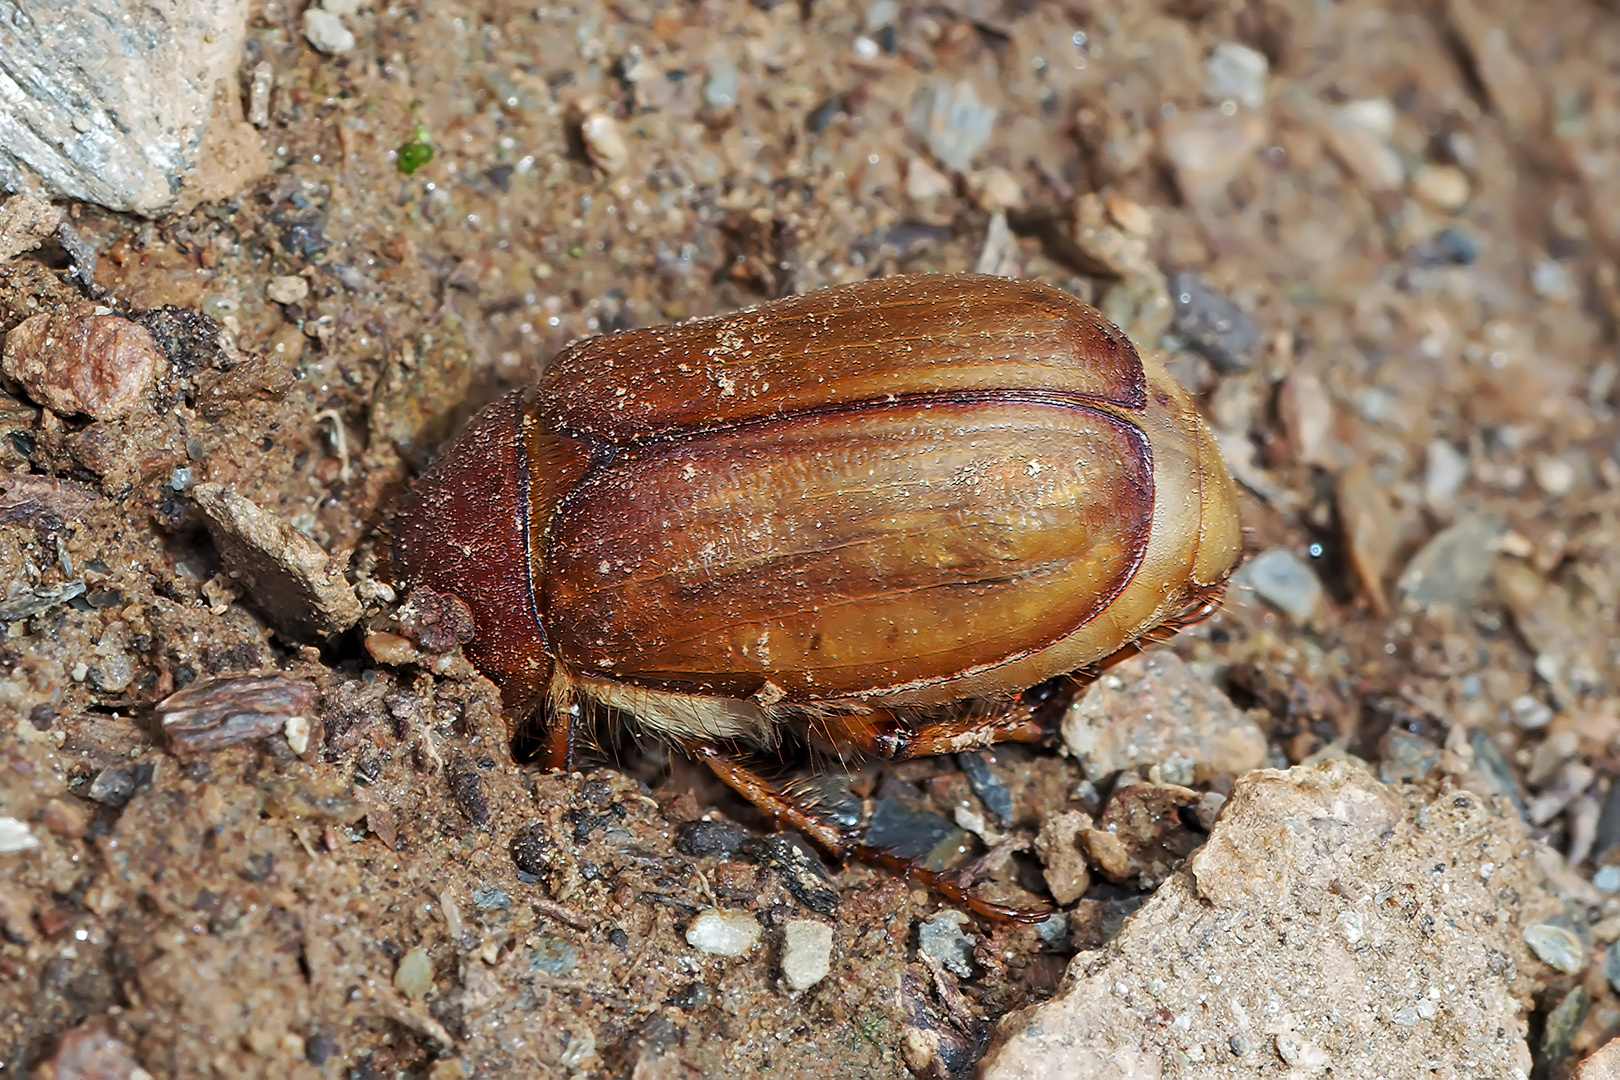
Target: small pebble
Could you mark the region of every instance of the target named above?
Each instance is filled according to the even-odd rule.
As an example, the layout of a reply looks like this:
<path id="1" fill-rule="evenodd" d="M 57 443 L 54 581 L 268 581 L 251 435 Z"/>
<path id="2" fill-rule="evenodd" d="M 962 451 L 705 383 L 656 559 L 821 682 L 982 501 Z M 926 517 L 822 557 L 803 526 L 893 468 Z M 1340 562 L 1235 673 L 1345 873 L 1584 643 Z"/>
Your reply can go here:
<path id="1" fill-rule="evenodd" d="M 1538 957 L 1550 966 L 1563 973 L 1572 975 L 1579 973 L 1584 965 L 1584 948 L 1579 938 L 1571 931 L 1563 927 L 1548 923 L 1537 923 L 1525 929 L 1523 936 L 1527 944 Z"/>
<path id="2" fill-rule="evenodd" d="M 328 55 L 340 55 L 352 51 L 356 45 L 355 35 L 346 27 L 341 19 L 322 8 L 312 6 L 304 11 L 304 35 L 309 44 L 319 52 Z"/>
<path id="3" fill-rule="evenodd" d="M 1542 456 L 1535 461 L 1532 474 L 1538 487 L 1548 496 L 1559 498 L 1569 494 L 1575 486 L 1577 478 L 1577 468 L 1568 460 L 1562 457 L 1550 456 Z"/>
<path id="4" fill-rule="evenodd" d="M 1620 893 L 1620 866 L 1606 865 L 1597 870 L 1594 874 L 1592 880 L 1593 885 L 1602 892 L 1611 894 Z M 1606 957 L 1605 964 L 1610 962 Z M 1620 959 L 1615 962 L 1620 963 Z"/>
<path id="5" fill-rule="evenodd" d="M 1440 439 L 1430 440 L 1426 447 L 1423 484 L 1425 501 L 1432 510 L 1449 506 L 1461 490 L 1469 475 L 1469 463 L 1467 457 L 1447 441 Z"/>
<path id="6" fill-rule="evenodd" d="M 51 799 L 46 805 L 42 817 L 42 823 L 48 831 L 56 835 L 71 839 L 80 839 L 88 833 L 89 817 L 77 802 L 61 798 Z"/>
<path id="7" fill-rule="evenodd" d="M 1209 203 L 1219 198 L 1234 179 L 1252 162 L 1268 138 L 1268 127 L 1260 116 L 1252 112 L 1241 112 L 1229 117 L 1218 108 L 1178 114 L 1165 120 L 1159 127 L 1160 147 L 1174 174 L 1180 192 L 1185 200 L 1194 205 Z"/>
<path id="8" fill-rule="evenodd" d="M 914 102 L 908 120 L 908 127 L 923 139 L 934 159 L 950 171 L 964 173 L 970 170 L 975 159 L 988 144 L 995 130 L 997 110 L 983 102 L 972 82 L 937 80 L 923 88 Z"/>
<path id="9" fill-rule="evenodd" d="M 1602 966 L 1602 973 L 1609 984 L 1616 992 L 1620 994 L 1620 947 L 1612 946 L 1606 950 Z"/>
<path id="10" fill-rule="evenodd" d="M 613 174 L 624 168 L 629 158 L 629 150 L 617 122 L 605 112 L 593 110 L 582 116 L 579 123 L 580 135 L 593 162 L 606 173 Z"/>
<path id="11" fill-rule="evenodd" d="M 1568 301 L 1574 299 L 1576 292 L 1573 282 L 1566 268 L 1560 263 L 1553 260 L 1541 260 L 1533 266 L 1531 274 L 1531 287 L 1542 298 L 1555 301 Z"/>
<path id="12" fill-rule="evenodd" d="M 38 838 L 34 837 L 27 823 L 13 817 L 0 817 L 0 854 L 13 854 L 38 848 L 40 844 Z"/>
<path id="13" fill-rule="evenodd" d="M 1413 195 L 1422 202 L 1434 209 L 1449 213 L 1457 212 L 1467 203 L 1471 195 L 1471 186 L 1468 177 L 1462 170 L 1453 166 L 1437 166 L 1425 165 L 1414 173 L 1411 183 Z"/>
<path id="14" fill-rule="evenodd" d="M 283 733 L 288 744 L 295 754 L 302 756 L 308 750 L 310 731 L 309 719 L 301 713 L 288 716 L 285 721 Z"/>
<path id="15" fill-rule="evenodd" d="M 1284 548 L 1272 548 L 1253 558 L 1239 570 L 1235 577 L 1240 585 L 1247 585 L 1263 600 L 1299 621 L 1308 621 L 1317 613 L 1324 599 L 1324 591 L 1319 578 L 1291 551 Z"/>
<path id="16" fill-rule="evenodd" d="M 82 305 L 68 312 L 35 314 L 15 326 L 5 335 L 0 370 L 20 384 L 29 396 L 61 416 L 86 415 L 102 421 L 123 418 L 140 402 L 159 370 L 167 365 L 167 359 L 145 327 L 90 305 Z"/>
<path id="17" fill-rule="evenodd" d="M 1173 331 L 1212 362 L 1221 373 L 1228 374 L 1252 368 L 1258 359 L 1261 337 L 1259 326 L 1252 317 L 1193 272 L 1182 270 L 1171 277 L 1169 289 L 1174 305 Z"/>
<path id="18" fill-rule="evenodd" d="M 974 973 L 972 959 L 975 939 L 963 933 L 962 926 L 969 921 L 964 913 L 950 908 L 937 913 L 919 926 L 919 950 L 940 962 L 949 971 L 961 978 L 971 978 Z"/>
<path id="19" fill-rule="evenodd" d="M 1393 132 L 1394 108 L 1388 101 L 1377 99 L 1349 103 L 1334 111 L 1325 133 L 1327 145 L 1334 155 L 1365 191 L 1374 192 L 1399 190 L 1404 181 L 1404 165 L 1388 141 Z"/>
<path id="20" fill-rule="evenodd" d="M 801 992 L 818 983 L 829 974 L 833 934 L 830 926 L 814 920 L 799 919 L 790 921 L 786 926 L 781 966 L 784 979 L 793 992 Z"/>
<path id="21" fill-rule="evenodd" d="M 740 75 L 735 65 L 726 60 L 721 59 L 710 63 L 708 77 L 704 82 L 703 93 L 705 104 L 716 112 L 724 112 L 734 107 L 738 102 Z"/>
<path id="22" fill-rule="evenodd" d="M 1503 519 L 1493 514 L 1467 514 L 1427 541 L 1412 558 L 1399 576 L 1396 587 L 1404 603 L 1421 608 L 1443 606 L 1465 611 L 1482 595 L 1496 562 L 1498 541 L 1507 528 Z"/>
<path id="23" fill-rule="evenodd" d="M 309 296 L 310 290 L 308 281 L 304 277 L 293 275 L 284 275 L 271 278 L 266 288 L 266 295 L 272 301 L 279 304 L 293 304 L 302 302 Z"/>
<path id="24" fill-rule="evenodd" d="M 707 954 L 728 957 L 738 957 L 747 954 L 758 944 L 763 932 L 756 918 L 746 913 L 709 909 L 700 913 L 689 926 L 685 936 L 689 945 Z"/>
<path id="25" fill-rule="evenodd" d="M 1514 699 L 1509 706 L 1509 712 L 1516 726 L 1525 731 L 1535 731 L 1546 727 L 1554 717 L 1554 710 L 1545 703 L 1526 693 Z"/>
<path id="26" fill-rule="evenodd" d="M 1269 63 L 1264 54 L 1236 42 L 1221 42 L 1215 46 L 1205 61 L 1205 77 L 1204 96 L 1210 101 L 1217 104 L 1233 99 L 1250 110 L 1260 110 L 1265 103 Z"/>
<path id="27" fill-rule="evenodd" d="M 425 948 L 417 946 L 408 951 L 400 962 L 393 981 L 396 988 L 410 1000 L 416 1002 L 423 1000 L 434 988 L 434 973 L 432 963 Z"/>
<path id="28" fill-rule="evenodd" d="M 950 195 L 955 191 L 952 181 L 921 158 L 913 158 L 908 161 L 906 167 L 906 197 L 917 202 L 927 202 Z"/>
<path id="29" fill-rule="evenodd" d="M 577 1034 L 571 1034 L 568 1042 L 559 1060 L 561 1066 L 570 1070 L 581 1068 L 596 1056 L 596 1042 L 594 1034 L 589 1028 Z"/>

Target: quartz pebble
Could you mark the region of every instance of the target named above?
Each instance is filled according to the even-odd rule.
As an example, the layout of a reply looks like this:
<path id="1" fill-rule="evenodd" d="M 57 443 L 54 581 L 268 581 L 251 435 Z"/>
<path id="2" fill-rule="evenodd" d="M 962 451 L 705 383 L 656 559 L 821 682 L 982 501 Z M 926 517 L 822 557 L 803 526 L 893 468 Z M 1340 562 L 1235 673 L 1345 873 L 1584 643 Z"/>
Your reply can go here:
<path id="1" fill-rule="evenodd" d="M 829 974 L 833 935 L 831 926 L 807 918 L 789 921 L 785 930 L 781 968 L 785 982 L 794 992 L 801 992 L 817 984 Z"/>
<path id="2" fill-rule="evenodd" d="M 340 18 L 321 7 L 312 6 L 305 10 L 303 18 L 304 37 L 309 44 L 319 52 L 328 55 L 341 55 L 352 51 L 357 43 L 355 36 Z"/>
<path id="3" fill-rule="evenodd" d="M 293 304 L 301 302 L 309 296 L 310 290 L 309 283 L 305 278 L 295 275 L 285 275 L 272 278 L 267 285 L 266 294 L 269 299 L 278 304 Z"/>
<path id="4" fill-rule="evenodd" d="M 393 980 L 395 987 L 411 1001 L 422 1001 L 434 988 L 434 968 L 426 950 L 420 945 L 408 951 L 400 961 Z"/>
<path id="5" fill-rule="evenodd" d="M 1335 110 L 1326 126 L 1325 137 L 1328 148 L 1364 190 L 1370 193 L 1399 190 L 1404 181 L 1404 167 L 1399 157 L 1387 141 L 1393 133 L 1395 114 L 1393 106 L 1382 98 L 1348 103 Z"/>
<path id="6" fill-rule="evenodd" d="M 1431 509 L 1441 509 L 1449 506 L 1461 490 L 1468 477 L 1469 471 L 1468 459 L 1450 443 L 1444 440 L 1436 439 L 1429 442 L 1425 449 L 1423 486 L 1425 501 Z"/>
<path id="7" fill-rule="evenodd" d="M 950 171 L 965 173 L 988 144 L 995 131 L 997 109 L 984 103 L 972 82 L 937 80 L 923 87 L 914 103 L 908 119 L 909 128 L 922 138 L 936 161 Z"/>
<path id="8" fill-rule="evenodd" d="M 1460 169 L 1453 166 L 1441 166 L 1425 165 L 1415 172 L 1411 180 L 1412 193 L 1419 200 L 1434 209 L 1449 213 L 1457 212 L 1467 203 L 1471 195 L 1471 186 L 1467 175 Z"/>
<path id="9" fill-rule="evenodd" d="M 39 848 L 39 840 L 33 836 L 27 823 L 13 817 L 0 817 L 0 854 L 12 854 Z"/>
<path id="10" fill-rule="evenodd" d="M 1216 103 L 1233 99 L 1248 109 L 1257 110 L 1264 106 L 1269 63 L 1264 54 L 1237 42 L 1221 42 L 1215 46 L 1205 61 L 1205 98 Z"/>
<path id="11" fill-rule="evenodd" d="M 1578 937 L 1569 929 L 1552 923 L 1537 923 L 1526 928 L 1523 934 L 1525 942 L 1538 957 L 1550 966 L 1563 973 L 1572 975 L 1579 973 L 1584 965 L 1584 947 Z"/>
<path id="12" fill-rule="evenodd" d="M 1498 541 L 1507 528 L 1503 519 L 1493 514 L 1467 514 L 1428 540 L 1410 560 L 1397 581 L 1397 592 L 1405 604 L 1420 608 L 1444 606 L 1464 611 L 1482 594 L 1496 561 Z"/>
<path id="13" fill-rule="evenodd" d="M 627 165 L 629 158 L 629 150 L 617 121 L 604 111 L 594 109 L 583 112 L 578 121 L 580 136 L 593 163 L 608 174 L 617 173 Z"/>
<path id="14" fill-rule="evenodd" d="M 728 957 L 740 957 L 751 951 L 762 937 L 762 928 L 753 916 L 739 912 L 708 909 L 699 914 L 688 927 L 685 937 L 689 945 L 707 954 Z"/>
<path id="15" fill-rule="evenodd" d="M 1324 591 L 1319 579 L 1293 552 L 1283 548 L 1271 548 L 1245 563 L 1233 577 L 1237 585 L 1250 587 L 1260 598 L 1298 621 L 1307 621 L 1317 614 L 1324 599 Z"/>

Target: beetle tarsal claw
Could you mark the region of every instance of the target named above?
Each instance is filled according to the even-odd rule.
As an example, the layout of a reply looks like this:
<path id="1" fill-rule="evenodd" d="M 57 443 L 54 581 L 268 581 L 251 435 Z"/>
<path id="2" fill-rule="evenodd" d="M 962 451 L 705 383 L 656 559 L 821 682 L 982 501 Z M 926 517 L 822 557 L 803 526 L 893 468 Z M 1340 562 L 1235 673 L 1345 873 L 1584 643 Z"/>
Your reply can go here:
<path id="1" fill-rule="evenodd" d="M 1042 737 L 1041 725 L 1015 712 L 913 725 L 901 721 L 976 698 L 1006 701 L 1056 675 L 1088 669 L 1207 613 L 1242 552 L 1237 493 L 1211 431 L 1177 382 L 1096 311 L 1068 293 L 1032 282 L 982 276 L 916 275 L 869 281 L 766 304 L 747 312 L 589 339 L 553 357 L 542 383 L 506 396 L 476 417 L 405 498 L 394 526 L 395 580 L 457 595 L 472 608 L 477 632 L 464 654 L 520 708 L 544 698 L 548 670 L 554 707 L 543 754 L 552 765 L 571 754 L 579 701 L 622 713 L 693 752 L 735 745 L 751 753 L 791 746 L 900 759 Z M 848 842 L 751 776 L 726 780 L 785 823 L 802 822 L 831 851 Z"/>

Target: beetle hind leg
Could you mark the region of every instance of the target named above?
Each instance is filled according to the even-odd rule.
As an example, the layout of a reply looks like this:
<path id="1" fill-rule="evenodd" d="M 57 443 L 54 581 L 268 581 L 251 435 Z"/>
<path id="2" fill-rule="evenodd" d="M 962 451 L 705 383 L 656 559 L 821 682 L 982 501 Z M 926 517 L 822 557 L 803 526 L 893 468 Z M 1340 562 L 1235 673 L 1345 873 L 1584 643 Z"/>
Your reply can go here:
<path id="1" fill-rule="evenodd" d="M 686 752 L 709 767 L 714 774 L 776 824 L 799 831 L 840 860 L 855 858 L 901 874 L 978 915 L 999 921 L 1042 922 L 1051 914 L 1047 908 L 1028 909 L 999 904 L 985 899 L 947 873 L 930 870 L 901 855 L 860 843 L 786 794 L 740 758 L 709 742 L 688 742 L 681 745 Z"/>

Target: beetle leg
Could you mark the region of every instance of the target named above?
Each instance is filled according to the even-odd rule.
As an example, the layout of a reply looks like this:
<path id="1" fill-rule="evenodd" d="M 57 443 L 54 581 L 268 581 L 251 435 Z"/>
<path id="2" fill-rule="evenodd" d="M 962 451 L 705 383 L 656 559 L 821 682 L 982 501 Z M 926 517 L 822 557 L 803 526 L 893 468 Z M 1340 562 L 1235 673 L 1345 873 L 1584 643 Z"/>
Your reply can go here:
<path id="1" fill-rule="evenodd" d="M 824 849 L 841 859 L 849 856 L 851 844 L 840 830 L 811 814 L 779 792 L 772 784 L 737 757 L 727 753 L 712 743 L 691 741 L 681 743 L 682 749 L 692 757 L 703 762 L 723 782 L 756 807 L 767 819 L 803 833 Z"/>
<path id="2" fill-rule="evenodd" d="M 998 904 L 978 896 L 952 876 L 922 867 L 906 857 L 859 843 L 795 803 L 740 759 L 710 743 L 683 742 L 682 749 L 708 766 L 721 781 L 741 795 L 773 822 L 803 833 L 828 852 L 842 860 L 853 857 L 906 876 L 948 900 L 979 915 L 999 921 L 1042 922 L 1052 913 L 1046 908 L 1030 909 Z"/>
<path id="3" fill-rule="evenodd" d="M 905 760 L 918 757 L 942 755 L 985 747 L 1002 742 L 1040 742 L 1049 734 L 1049 729 L 1036 718 L 1034 707 L 1020 697 L 1009 705 L 999 706 L 988 716 L 962 716 L 924 723 L 912 730 L 891 714 L 889 724 L 876 727 L 868 723 L 864 730 L 871 733 L 867 744 L 856 741 L 856 745 L 872 754 L 890 760 Z"/>
<path id="4" fill-rule="evenodd" d="M 561 772 L 569 770 L 573 763 L 580 708 L 576 689 L 559 666 L 553 674 L 549 691 L 549 718 L 539 734 L 539 749 L 533 760 L 548 772 Z"/>

